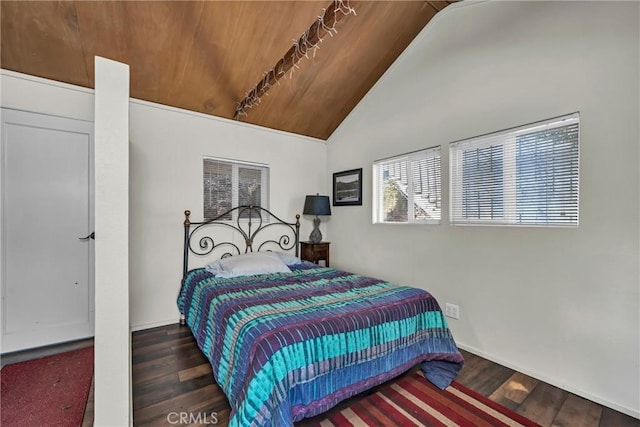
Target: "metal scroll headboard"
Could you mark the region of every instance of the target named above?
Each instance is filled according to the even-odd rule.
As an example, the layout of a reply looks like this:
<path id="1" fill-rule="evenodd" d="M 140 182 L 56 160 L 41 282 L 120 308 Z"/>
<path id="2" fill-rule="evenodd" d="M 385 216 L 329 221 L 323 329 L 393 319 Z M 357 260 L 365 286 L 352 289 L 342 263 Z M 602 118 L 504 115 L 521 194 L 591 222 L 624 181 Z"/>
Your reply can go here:
<path id="1" fill-rule="evenodd" d="M 211 254 L 216 250 L 222 252 L 220 258 L 250 252 L 256 251 L 278 249 L 286 251 L 295 250 L 295 256 L 299 256 L 299 244 L 300 214 L 296 215 L 296 223 L 290 223 L 282 220 L 266 209 L 258 206 L 245 205 L 233 208 L 211 219 L 201 222 L 190 222 L 190 210 L 185 210 L 184 231 L 183 266 L 183 280 L 186 276 L 189 268 L 189 253 L 199 256 L 206 256 Z M 209 231 L 214 231 L 215 227 L 221 227 L 232 230 L 232 235 L 238 233 L 244 242 L 239 244 L 232 241 L 216 241 Z M 270 237 L 264 230 L 273 228 L 277 230 L 276 237 Z M 265 239 L 256 241 L 256 236 L 262 232 Z M 196 247 L 192 244 L 196 241 Z"/>

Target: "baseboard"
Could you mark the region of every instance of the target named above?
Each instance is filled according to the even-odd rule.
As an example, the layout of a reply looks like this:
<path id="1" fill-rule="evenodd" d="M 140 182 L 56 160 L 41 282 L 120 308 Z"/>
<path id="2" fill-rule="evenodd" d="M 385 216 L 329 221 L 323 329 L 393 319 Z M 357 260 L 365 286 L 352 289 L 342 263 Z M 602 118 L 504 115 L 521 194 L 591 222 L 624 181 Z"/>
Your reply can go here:
<path id="1" fill-rule="evenodd" d="M 178 324 L 180 320 L 179 318 L 171 318 L 173 319 L 168 319 L 156 322 L 147 323 L 135 325 L 131 325 L 130 328 L 131 332 L 132 332 L 164 326 L 175 324 Z"/>
<path id="2" fill-rule="evenodd" d="M 561 384 L 553 379 L 532 370 L 528 369 L 510 361 L 504 360 L 492 354 L 487 353 L 483 351 L 459 342 L 457 342 L 458 347 L 464 350 L 524 374 L 536 379 L 547 383 L 564 390 L 612 409 L 640 420 L 640 411 L 625 407 L 598 396 L 595 396 L 589 393 L 570 386 L 565 384 Z"/>
<path id="3" fill-rule="evenodd" d="M 24 349 L 12 352 L 4 353 L 0 354 L 0 366 L 16 363 L 27 360 L 43 357 L 87 347 L 94 345 L 94 338 L 91 337 L 51 344 L 39 347 Z"/>

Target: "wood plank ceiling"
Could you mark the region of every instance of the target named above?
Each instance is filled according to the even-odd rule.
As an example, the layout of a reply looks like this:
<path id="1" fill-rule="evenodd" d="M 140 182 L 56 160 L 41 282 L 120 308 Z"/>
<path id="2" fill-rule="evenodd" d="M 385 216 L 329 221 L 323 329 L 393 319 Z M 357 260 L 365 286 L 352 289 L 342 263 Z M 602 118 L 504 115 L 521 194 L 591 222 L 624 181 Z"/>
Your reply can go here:
<path id="1" fill-rule="evenodd" d="M 0 1 L 1 29 L 0 66 L 5 69 L 91 88 L 94 84 L 94 56 L 101 56 L 129 64 L 131 73 L 131 97 L 226 118 L 233 118 L 236 107 L 245 96 L 281 58 L 332 2 L 327 1 L 9 1 Z M 432 17 L 453 1 L 350 1 L 357 15 L 347 15 L 336 24 L 337 35 L 325 37 L 315 55 L 301 60 L 293 73 L 270 88 L 259 104 L 248 110 L 242 121 L 326 140 L 348 114 Z"/>

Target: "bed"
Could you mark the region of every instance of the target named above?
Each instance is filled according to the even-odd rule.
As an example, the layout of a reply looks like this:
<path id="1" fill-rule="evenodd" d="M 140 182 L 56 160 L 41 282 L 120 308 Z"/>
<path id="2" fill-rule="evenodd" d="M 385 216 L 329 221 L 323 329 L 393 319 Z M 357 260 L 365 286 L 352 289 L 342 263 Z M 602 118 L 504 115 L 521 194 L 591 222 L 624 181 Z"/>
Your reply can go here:
<path id="1" fill-rule="evenodd" d="M 419 364 L 426 378 L 440 388 L 446 388 L 462 366 L 463 361 L 436 300 L 427 291 L 310 263 L 298 259 L 299 233 L 299 214 L 294 222 L 283 221 L 264 208 L 251 206 L 238 206 L 206 222 L 190 222 L 190 211 L 185 211 L 183 277 L 178 304 L 184 322 L 189 326 L 200 348 L 211 364 L 215 380 L 227 395 L 231 408 L 229 426 L 290 426 L 295 422 L 324 412 L 343 400 L 360 393 L 399 375 Z M 210 257 L 213 261 L 199 268 L 188 268 L 192 257 Z M 219 240 L 212 231 L 222 227 L 225 235 L 236 234 L 231 240 Z"/>

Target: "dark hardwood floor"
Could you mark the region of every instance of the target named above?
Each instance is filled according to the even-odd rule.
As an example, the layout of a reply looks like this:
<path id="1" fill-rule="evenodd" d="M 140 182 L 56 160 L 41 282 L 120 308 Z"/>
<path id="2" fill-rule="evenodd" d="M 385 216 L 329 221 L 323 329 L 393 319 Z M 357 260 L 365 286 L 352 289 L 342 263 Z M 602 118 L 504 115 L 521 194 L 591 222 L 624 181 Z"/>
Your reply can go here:
<path id="1" fill-rule="evenodd" d="M 199 417 L 203 424 L 227 425 L 230 408 L 224 393 L 213 380 L 210 365 L 198 348 L 188 328 L 177 324 L 133 333 L 132 344 L 133 412 L 135 426 L 186 425 L 179 420 L 190 412 L 193 419 L 181 421 L 199 421 L 194 417 Z M 467 352 L 463 351 L 465 364 L 456 381 L 474 390 L 544 426 L 567 427 L 613 427 L 640 426 L 640 421 Z M 347 401 L 334 409 L 339 410 L 350 403 Z"/>

